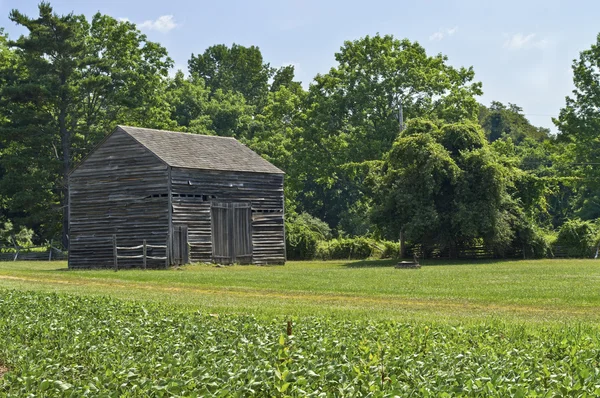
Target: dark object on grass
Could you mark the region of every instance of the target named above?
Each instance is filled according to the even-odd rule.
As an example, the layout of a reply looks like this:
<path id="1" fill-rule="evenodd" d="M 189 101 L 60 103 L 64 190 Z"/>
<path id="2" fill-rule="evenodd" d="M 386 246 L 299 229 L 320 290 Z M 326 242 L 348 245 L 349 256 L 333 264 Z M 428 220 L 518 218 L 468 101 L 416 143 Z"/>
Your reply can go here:
<path id="1" fill-rule="evenodd" d="M 395 267 L 395 268 L 402 269 L 417 269 L 421 268 L 421 266 L 418 260 L 418 258 L 415 254 L 413 261 L 402 261 L 398 263 Z"/>

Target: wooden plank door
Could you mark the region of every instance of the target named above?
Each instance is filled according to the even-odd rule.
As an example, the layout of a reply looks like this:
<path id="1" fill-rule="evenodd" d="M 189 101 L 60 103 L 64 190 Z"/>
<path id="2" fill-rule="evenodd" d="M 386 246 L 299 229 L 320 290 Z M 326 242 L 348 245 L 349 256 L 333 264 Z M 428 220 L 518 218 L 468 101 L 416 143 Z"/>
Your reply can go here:
<path id="1" fill-rule="evenodd" d="M 249 203 L 232 203 L 232 212 L 233 234 L 232 238 L 233 242 L 233 261 L 242 264 L 248 264 L 252 263 L 252 254 L 253 250 L 252 245 L 252 232 L 251 228 L 252 224 L 251 217 L 251 207 Z"/>
<path id="2" fill-rule="evenodd" d="M 173 265 L 183 265 L 189 263 L 189 257 L 188 234 L 188 229 L 187 225 L 178 225 L 173 227 L 173 231 L 172 262 Z"/>
<path id="3" fill-rule="evenodd" d="M 251 207 L 249 203 L 223 203 L 213 202 L 211 206 L 213 261 L 226 264 L 237 263 L 252 263 L 252 246 Z"/>
<path id="4" fill-rule="evenodd" d="M 211 206 L 211 219 L 213 260 L 213 262 L 227 264 L 232 263 L 229 247 L 229 236 L 230 232 L 229 217 L 229 208 L 227 203 L 215 203 L 213 202 Z"/>

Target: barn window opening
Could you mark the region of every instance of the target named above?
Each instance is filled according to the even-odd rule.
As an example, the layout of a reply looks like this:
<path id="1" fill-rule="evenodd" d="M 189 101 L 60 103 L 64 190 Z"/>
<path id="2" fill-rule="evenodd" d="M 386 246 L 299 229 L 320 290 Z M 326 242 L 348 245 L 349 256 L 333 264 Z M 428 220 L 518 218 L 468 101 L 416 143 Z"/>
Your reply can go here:
<path id="1" fill-rule="evenodd" d="M 144 199 L 156 198 L 163 197 L 168 197 L 168 194 L 164 193 L 162 194 L 154 194 L 146 196 Z"/>
<path id="2" fill-rule="evenodd" d="M 252 213 L 264 214 L 273 213 L 283 213 L 283 210 L 279 209 L 252 209 Z"/>
<path id="3" fill-rule="evenodd" d="M 187 198 L 198 198 L 202 200 L 200 201 L 207 201 L 213 199 L 217 198 L 216 197 L 215 195 L 211 195 L 193 194 L 181 194 L 175 193 L 171 195 L 174 198 L 182 197 Z"/>

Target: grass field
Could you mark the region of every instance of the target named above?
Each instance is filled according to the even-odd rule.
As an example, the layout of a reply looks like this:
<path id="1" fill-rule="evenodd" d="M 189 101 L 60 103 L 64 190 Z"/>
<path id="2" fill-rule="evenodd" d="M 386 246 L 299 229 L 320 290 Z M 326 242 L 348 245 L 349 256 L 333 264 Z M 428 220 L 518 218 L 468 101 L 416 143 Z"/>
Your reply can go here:
<path id="1" fill-rule="evenodd" d="M 395 270 L 391 261 L 292 262 L 283 267 L 232 266 L 219 268 L 206 265 L 186 266 L 179 270 L 145 271 L 67 271 L 65 262 L 0 262 L 0 396 L 77 397 L 81 396 L 158 397 L 183 396 L 329 397 L 462 396 L 600 396 L 600 260 L 540 260 L 536 261 L 491 261 L 467 264 L 442 262 L 429 263 L 419 270 Z"/>
<path id="2" fill-rule="evenodd" d="M 396 270 L 391 261 L 368 261 L 290 262 L 282 267 L 233 266 L 220 268 L 204 265 L 186 266 L 179 270 L 145 271 L 138 270 L 110 271 L 67 271 L 65 262 L 0 262 L 0 287 L 88 295 L 108 295 L 119 298 L 175 304 L 182 308 L 217 313 L 251 314 L 259 317 L 323 315 L 351 318 L 444 321 L 464 321 L 494 318 L 524 322 L 598 321 L 600 317 L 600 260 L 535 260 L 531 261 L 492 261 L 472 263 L 429 262 L 419 270 Z"/>

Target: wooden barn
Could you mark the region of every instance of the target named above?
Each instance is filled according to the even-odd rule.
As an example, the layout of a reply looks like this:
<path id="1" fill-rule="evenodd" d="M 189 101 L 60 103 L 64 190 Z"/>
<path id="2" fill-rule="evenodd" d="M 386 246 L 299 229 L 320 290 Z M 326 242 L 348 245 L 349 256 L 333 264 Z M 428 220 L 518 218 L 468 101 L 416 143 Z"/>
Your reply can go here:
<path id="1" fill-rule="evenodd" d="M 233 138 L 211 136 L 120 126 L 109 135 L 69 174 L 69 268 L 114 267 L 117 256 L 119 267 L 159 267 L 190 262 L 201 262 L 259 264 L 284 264 L 286 257 L 285 250 L 283 172 Z"/>

